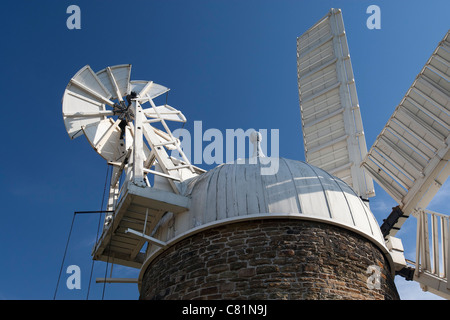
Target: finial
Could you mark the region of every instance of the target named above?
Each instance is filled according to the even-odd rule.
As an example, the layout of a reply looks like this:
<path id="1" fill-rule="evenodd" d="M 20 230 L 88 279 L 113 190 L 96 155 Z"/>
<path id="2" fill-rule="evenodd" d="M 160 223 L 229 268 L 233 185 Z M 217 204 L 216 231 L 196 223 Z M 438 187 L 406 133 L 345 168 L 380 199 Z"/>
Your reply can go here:
<path id="1" fill-rule="evenodd" d="M 254 131 L 250 134 L 250 141 L 253 145 L 253 157 L 265 157 L 264 153 L 262 151 L 261 146 L 262 136 L 260 132 Z"/>

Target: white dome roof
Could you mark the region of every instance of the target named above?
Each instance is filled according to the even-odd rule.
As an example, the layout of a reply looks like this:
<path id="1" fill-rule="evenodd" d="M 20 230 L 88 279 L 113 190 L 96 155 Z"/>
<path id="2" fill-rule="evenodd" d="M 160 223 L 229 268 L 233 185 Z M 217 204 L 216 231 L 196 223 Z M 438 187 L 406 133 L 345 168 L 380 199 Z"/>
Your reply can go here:
<path id="1" fill-rule="evenodd" d="M 188 211 L 167 217 L 161 221 L 154 235 L 163 241 L 170 241 L 185 236 L 198 230 L 233 221 L 267 218 L 289 218 L 313 220 L 336 225 L 352 230 L 368 238 L 380 246 L 385 248 L 385 243 L 379 226 L 371 211 L 347 184 L 323 170 L 304 162 L 280 158 L 265 158 L 251 158 L 255 164 L 249 163 L 249 158 L 243 163 L 231 163 L 223 164 L 201 175 L 186 181 L 181 186 L 181 194 L 191 198 L 191 203 Z M 275 169 L 271 174 L 265 171 L 271 166 Z"/>

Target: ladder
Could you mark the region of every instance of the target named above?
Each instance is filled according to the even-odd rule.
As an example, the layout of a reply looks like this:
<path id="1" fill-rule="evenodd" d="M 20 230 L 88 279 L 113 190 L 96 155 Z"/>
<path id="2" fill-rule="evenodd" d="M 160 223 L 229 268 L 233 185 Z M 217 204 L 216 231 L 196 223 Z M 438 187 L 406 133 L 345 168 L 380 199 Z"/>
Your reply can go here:
<path id="1" fill-rule="evenodd" d="M 176 184 L 206 171 L 192 165 L 182 149 L 180 140 L 173 135 L 165 120 L 172 120 L 182 122 L 186 121 L 181 112 L 167 105 L 158 108 L 149 94 L 142 93 L 130 101 L 135 123 L 129 122 L 125 132 L 125 147 L 126 153 L 121 162 L 108 162 L 113 168 L 110 185 L 108 204 L 108 210 L 114 211 L 123 192 L 118 184 L 124 170 L 126 178 L 122 186 L 126 186 L 126 182 L 130 182 L 139 187 L 151 187 L 146 175 L 153 174 L 167 180 L 171 193 L 180 194 Z M 177 150 L 182 159 L 170 157 L 167 150 Z M 151 124 L 161 123 L 164 130 L 160 130 Z M 106 226 L 111 220 L 112 213 L 105 217 Z M 141 105 L 146 102 L 150 103 L 150 108 L 144 109 Z"/>

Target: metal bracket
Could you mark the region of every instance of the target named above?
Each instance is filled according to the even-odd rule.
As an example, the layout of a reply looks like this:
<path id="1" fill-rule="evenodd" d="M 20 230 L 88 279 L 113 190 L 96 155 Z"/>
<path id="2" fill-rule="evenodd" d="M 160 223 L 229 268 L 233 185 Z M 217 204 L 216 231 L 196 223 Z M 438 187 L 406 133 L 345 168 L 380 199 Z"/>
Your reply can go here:
<path id="1" fill-rule="evenodd" d="M 130 233 L 142 238 L 151 243 L 158 246 L 165 248 L 167 245 L 168 244 L 164 242 L 157 239 L 144 234 L 145 233 L 139 232 L 130 228 L 129 228 L 124 232 L 126 233 Z"/>
<path id="2" fill-rule="evenodd" d="M 380 228 L 384 237 L 387 237 L 389 234 L 391 229 L 394 229 L 394 226 L 398 221 L 401 217 L 407 218 L 407 217 L 400 208 L 401 207 L 397 206 L 392 208 L 392 211 L 386 219 L 383 219 L 383 223 Z"/>
<path id="3" fill-rule="evenodd" d="M 96 283 L 138 283 L 138 279 L 134 278 L 96 278 Z"/>
<path id="4" fill-rule="evenodd" d="M 399 275 L 405 278 L 405 280 L 410 281 L 414 280 L 414 278 L 415 268 L 414 268 L 407 266 L 398 271 L 396 271 L 396 275 Z"/>

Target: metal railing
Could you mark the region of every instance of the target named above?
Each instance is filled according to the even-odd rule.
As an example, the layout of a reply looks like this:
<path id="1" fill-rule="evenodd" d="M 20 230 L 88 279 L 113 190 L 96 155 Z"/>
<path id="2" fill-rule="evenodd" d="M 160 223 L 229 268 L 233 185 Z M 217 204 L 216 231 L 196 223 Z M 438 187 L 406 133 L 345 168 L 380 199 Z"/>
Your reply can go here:
<path id="1" fill-rule="evenodd" d="M 415 214 L 417 221 L 416 256 L 416 262 L 414 280 L 420 283 L 424 291 L 430 291 L 450 299 L 450 284 L 447 279 L 450 272 L 450 216 L 423 209 L 418 209 Z"/>

